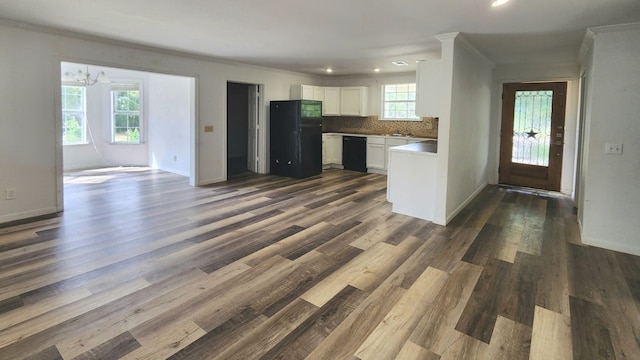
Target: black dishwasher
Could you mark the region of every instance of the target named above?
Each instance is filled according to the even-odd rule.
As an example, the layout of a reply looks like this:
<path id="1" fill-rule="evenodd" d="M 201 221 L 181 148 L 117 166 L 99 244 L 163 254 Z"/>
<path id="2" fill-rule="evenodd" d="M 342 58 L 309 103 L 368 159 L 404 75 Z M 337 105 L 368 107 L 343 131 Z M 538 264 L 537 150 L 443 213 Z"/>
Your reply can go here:
<path id="1" fill-rule="evenodd" d="M 366 137 L 350 136 L 343 136 L 343 141 L 342 162 L 344 169 L 363 172 L 367 172 L 366 161 Z"/>

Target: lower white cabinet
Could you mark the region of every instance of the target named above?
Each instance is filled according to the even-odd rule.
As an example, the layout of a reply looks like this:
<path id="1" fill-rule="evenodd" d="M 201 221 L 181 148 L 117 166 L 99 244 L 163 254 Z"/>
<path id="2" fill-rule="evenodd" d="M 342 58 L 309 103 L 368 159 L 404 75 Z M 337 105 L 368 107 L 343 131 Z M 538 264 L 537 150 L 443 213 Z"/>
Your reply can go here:
<path id="1" fill-rule="evenodd" d="M 323 134 L 323 165 L 342 165 L 342 135 Z"/>
<path id="2" fill-rule="evenodd" d="M 327 139 L 328 135 L 324 134 L 322 136 L 322 165 L 328 165 L 326 154 L 327 152 Z"/>
<path id="3" fill-rule="evenodd" d="M 367 136 L 367 157 L 366 161 L 368 170 L 386 170 L 386 159 L 385 138 L 380 136 Z"/>

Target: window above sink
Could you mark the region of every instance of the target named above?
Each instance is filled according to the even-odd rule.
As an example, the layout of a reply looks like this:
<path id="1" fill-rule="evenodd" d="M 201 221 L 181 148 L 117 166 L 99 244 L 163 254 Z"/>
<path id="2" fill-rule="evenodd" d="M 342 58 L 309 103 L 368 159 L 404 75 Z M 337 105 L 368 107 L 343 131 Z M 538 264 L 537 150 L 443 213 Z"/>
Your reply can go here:
<path id="1" fill-rule="evenodd" d="M 403 121 L 418 121 L 422 120 L 416 115 L 416 83 L 402 83 L 400 84 L 382 84 L 382 107 L 380 120 Z"/>

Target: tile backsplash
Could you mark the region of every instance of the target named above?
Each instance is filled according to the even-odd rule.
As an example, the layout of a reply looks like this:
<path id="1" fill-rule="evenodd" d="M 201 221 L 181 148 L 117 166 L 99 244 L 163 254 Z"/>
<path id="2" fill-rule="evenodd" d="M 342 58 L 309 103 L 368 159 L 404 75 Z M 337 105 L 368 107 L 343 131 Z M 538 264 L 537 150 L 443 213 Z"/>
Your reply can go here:
<path id="1" fill-rule="evenodd" d="M 370 116 L 368 117 L 323 117 L 323 132 L 340 132 L 371 135 L 372 134 L 390 134 L 397 133 L 408 134 L 415 136 L 434 138 L 438 138 L 438 122 L 437 118 L 424 117 L 419 121 L 398 121 L 378 120 L 378 116 Z"/>

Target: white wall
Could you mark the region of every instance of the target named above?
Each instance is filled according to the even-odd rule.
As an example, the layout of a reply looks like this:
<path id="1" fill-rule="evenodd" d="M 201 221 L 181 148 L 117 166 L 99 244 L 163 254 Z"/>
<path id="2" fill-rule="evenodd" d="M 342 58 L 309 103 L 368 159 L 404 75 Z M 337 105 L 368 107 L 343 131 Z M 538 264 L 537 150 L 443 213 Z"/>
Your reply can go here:
<path id="1" fill-rule="evenodd" d="M 142 128 L 142 144 L 114 144 L 111 140 L 111 104 L 110 93 L 111 89 L 109 83 L 98 83 L 86 88 L 87 132 L 87 144 L 73 145 L 67 145 L 63 147 L 63 167 L 65 171 L 110 166 L 145 166 L 149 164 L 148 158 L 147 133 L 148 123 L 143 121 Z M 142 86 L 143 119 L 148 119 L 150 101 L 146 90 L 149 88 L 148 73 L 105 67 L 89 66 L 88 70 L 92 76 L 103 70 L 111 81 L 125 80 L 140 81 Z M 79 69 L 86 70 L 87 65 L 63 62 L 61 68 L 62 72 L 75 72 Z"/>
<path id="2" fill-rule="evenodd" d="M 584 70 L 588 72 L 589 84 L 588 83 L 584 160 L 583 167 L 585 178 L 581 186 L 584 190 L 583 203 L 579 204 L 582 208 L 582 241 L 587 244 L 640 255 L 640 226 L 637 218 L 640 213 L 640 40 L 640 24 L 626 26 L 598 28 L 593 29 L 594 35 L 592 58 L 586 61 Z M 604 153 L 605 143 L 618 143 L 624 146 L 622 155 L 610 155 Z"/>
<path id="3" fill-rule="evenodd" d="M 0 107 L 3 111 L 0 123 L 0 195 L 6 188 L 16 188 L 18 199 L 8 200 L 0 196 L 0 223 L 46 214 L 62 210 L 62 154 L 60 116 L 60 62 L 65 61 L 193 77 L 197 78 L 196 121 L 195 177 L 198 185 L 226 180 L 226 82 L 231 81 L 264 84 L 263 105 L 260 120 L 261 124 L 260 159 L 268 159 L 268 104 L 270 100 L 288 99 L 291 84 L 318 83 L 318 78 L 282 71 L 145 48 L 46 29 L 37 28 L 0 19 L 0 49 L 11 49 L 0 53 L 0 78 L 3 85 L 0 91 Z M 204 125 L 212 125 L 215 132 L 203 133 Z M 260 170 L 266 172 L 266 160 Z"/>
<path id="4" fill-rule="evenodd" d="M 440 122 L 438 152 L 438 162 L 448 161 L 448 164 L 438 166 L 446 169 L 446 197 L 444 209 L 436 218 L 444 216 L 444 220 L 448 222 L 463 209 L 466 204 L 486 186 L 489 166 L 489 140 L 492 73 L 493 64 L 462 37 L 444 38 L 442 63 L 452 63 L 447 67 L 451 72 L 450 81 L 451 97 L 449 110 L 444 112 Z M 443 191 L 442 182 L 438 191 Z M 439 139 L 448 139 L 445 143 Z"/>
<path id="5" fill-rule="evenodd" d="M 493 93 L 491 109 L 491 131 L 489 183 L 498 184 L 498 170 L 500 150 L 500 134 L 502 114 L 502 101 L 501 96 L 504 83 L 542 81 L 567 81 L 564 142 L 562 174 L 560 191 L 565 194 L 573 194 L 576 153 L 576 145 L 580 69 L 578 63 L 569 63 L 567 64 L 513 64 L 495 66 L 493 77 Z"/>
<path id="6" fill-rule="evenodd" d="M 191 141 L 190 136 L 191 114 L 191 78 L 177 76 L 157 74 L 149 74 L 148 99 L 148 114 L 147 118 L 148 150 L 149 165 L 155 168 L 185 176 L 190 176 L 190 147 Z"/>

